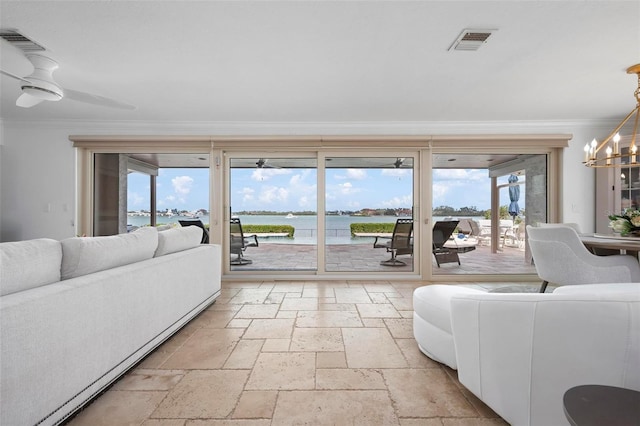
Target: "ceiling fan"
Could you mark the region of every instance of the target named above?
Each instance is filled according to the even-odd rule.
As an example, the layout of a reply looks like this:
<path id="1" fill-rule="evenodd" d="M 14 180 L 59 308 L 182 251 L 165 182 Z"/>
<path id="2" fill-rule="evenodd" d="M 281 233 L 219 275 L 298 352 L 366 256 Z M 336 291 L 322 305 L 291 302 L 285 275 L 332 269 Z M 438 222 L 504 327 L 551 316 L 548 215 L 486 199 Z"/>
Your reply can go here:
<path id="1" fill-rule="evenodd" d="M 27 53 L 26 58 L 33 64 L 34 70 L 31 74 L 25 77 L 21 77 L 0 69 L 0 73 L 20 81 L 23 94 L 18 97 L 16 105 L 20 107 L 27 108 L 34 106 L 44 101 L 58 101 L 63 98 L 95 105 L 128 110 L 135 110 L 135 106 L 108 98 L 96 95 L 60 87 L 54 80 L 52 74 L 59 66 L 57 62 L 50 58 L 39 54 Z"/>
<path id="2" fill-rule="evenodd" d="M 269 159 L 261 158 L 255 163 L 258 169 L 266 168 L 275 168 L 280 169 L 281 167 L 269 164 L 268 163 Z"/>
<path id="3" fill-rule="evenodd" d="M 405 158 L 397 158 L 395 162 L 394 163 L 394 168 L 398 168 L 402 167 L 403 164 L 405 160 Z"/>

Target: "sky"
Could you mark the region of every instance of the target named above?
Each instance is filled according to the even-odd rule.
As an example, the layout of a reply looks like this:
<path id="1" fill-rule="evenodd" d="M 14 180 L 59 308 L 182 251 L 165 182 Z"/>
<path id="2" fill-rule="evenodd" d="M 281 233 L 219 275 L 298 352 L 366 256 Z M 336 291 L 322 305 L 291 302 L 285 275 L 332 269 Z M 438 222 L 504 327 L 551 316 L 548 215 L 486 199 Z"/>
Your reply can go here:
<path id="1" fill-rule="evenodd" d="M 202 208 L 209 210 L 209 169 L 180 169 L 164 168 L 159 170 L 159 174 L 156 179 L 157 193 L 157 210 L 174 209 L 192 211 Z M 148 210 L 150 205 L 149 196 L 150 180 L 148 176 L 140 173 L 129 173 L 128 179 L 127 211 Z"/>
<path id="2" fill-rule="evenodd" d="M 315 169 L 297 169 L 256 168 L 252 169 L 233 169 L 231 175 L 231 203 L 233 212 L 257 210 L 292 212 L 309 210 L 316 211 L 317 174 Z M 326 207 L 327 211 L 342 210 L 359 210 L 365 208 L 410 208 L 412 204 L 412 169 L 326 169 Z M 486 170 L 437 169 L 433 171 L 432 202 L 434 207 L 449 206 L 456 208 L 475 207 L 479 210 L 490 209 L 490 180 Z M 210 210 L 208 205 L 209 169 L 160 169 L 157 179 L 157 210 L 174 209 L 192 211 L 202 208 Z M 138 173 L 130 173 L 128 177 L 128 211 L 149 209 L 149 177 Z M 509 204 L 507 187 L 500 190 L 500 205 Z M 524 186 L 521 186 L 520 206 L 524 208 Z M 507 182 L 506 176 L 498 180 L 498 184 Z"/>

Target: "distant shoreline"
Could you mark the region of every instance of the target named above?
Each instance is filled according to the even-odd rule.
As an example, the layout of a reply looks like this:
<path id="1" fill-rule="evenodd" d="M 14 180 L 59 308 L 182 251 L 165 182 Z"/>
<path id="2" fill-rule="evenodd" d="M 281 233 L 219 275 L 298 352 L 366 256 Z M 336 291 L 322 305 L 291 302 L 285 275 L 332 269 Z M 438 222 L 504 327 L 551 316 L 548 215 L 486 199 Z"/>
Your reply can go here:
<path id="1" fill-rule="evenodd" d="M 280 237 L 259 237 L 271 243 L 286 244 L 318 244 L 318 215 L 303 215 L 289 219 L 284 215 L 239 215 L 242 224 L 269 225 L 292 225 L 295 229 L 294 238 Z M 364 216 L 326 215 L 325 220 L 325 244 L 363 244 L 372 243 L 374 238 L 370 236 L 351 237 L 350 223 L 394 223 L 399 218 L 395 216 Z M 129 216 L 128 224 L 135 226 L 144 226 L 149 224 L 151 218 L 144 216 Z M 179 220 L 194 219 L 183 217 L 174 216 L 170 217 L 157 217 L 157 224 L 177 224 Z M 205 224 L 209 224 L 210 220 L 208 214 L 197 218 Z M 456 219 L 469 218 L 482 218 L 482 216 L 452 216 Z M 434 216 L 432 221 L 442 220 L 449 217 Z"/>

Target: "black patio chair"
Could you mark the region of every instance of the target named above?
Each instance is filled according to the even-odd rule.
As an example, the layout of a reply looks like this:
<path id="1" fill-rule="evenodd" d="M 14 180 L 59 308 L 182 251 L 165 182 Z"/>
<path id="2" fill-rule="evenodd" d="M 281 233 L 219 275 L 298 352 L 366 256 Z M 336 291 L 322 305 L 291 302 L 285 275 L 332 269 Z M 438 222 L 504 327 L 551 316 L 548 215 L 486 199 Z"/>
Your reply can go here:
<path id="1" fill-rule="evenodd" d="M 413 249 L 412 235 L 413 227 L 413 219 L 407 219 L 397 219 L 393 232 L 392 237 L 386 237 L 376 236 L 374 243 L 374 248 L 385 248 L 387 252 L 391 252 L 391 258 L 380 262 L 381 265 L 388 266 L 403 266 L 407 263 L 397 259 L 397 255 L 413 255 Z"/>
<path id="2" fill-rule="evenodd" d="M 249 235 L 244 235 L 240 219 L 238 218 L 231 218 L 230 223 L 230 253 L 238 256 L 230 261 L 230 265 L 244 265 L 251 264 L 252 260 L 244 257 L 244 252 L 247 247 L 258 247 L 258 242 L 257 235 L 253 234 Z"/>
<path id="3" fill-rule="evenodd" d="M 433 252 L 438 268 L 442 262 L 443 263 L 457 262 L 460 266 L 460 261 L 457 249 L 450 249 L 444 246 L 458 225 L 459 221 L 455 220 L 449 221 L 438 221 L 434 224 L 432 238 Z"/>
<path id="4" fill-rule="evenodd" d="M 203 232 L 201 242 L 201 244 L 208 244 L 209 242 L 209 235 L 208 231 L 202 221 L 198 219 L 196 220 L 180 220 L 178 221 L 182 227 L 191 226 L 197 226 L 201 228 L 202 228 Z"/>

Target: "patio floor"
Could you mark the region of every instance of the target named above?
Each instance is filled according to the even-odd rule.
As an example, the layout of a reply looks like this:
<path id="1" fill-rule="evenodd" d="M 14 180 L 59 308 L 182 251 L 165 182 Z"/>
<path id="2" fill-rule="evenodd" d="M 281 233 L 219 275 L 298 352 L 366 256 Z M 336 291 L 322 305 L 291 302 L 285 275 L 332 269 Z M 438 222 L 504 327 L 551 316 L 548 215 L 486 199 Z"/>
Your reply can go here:
<path id="1" fill-rule="evenodd" d="M 485 274 L 536 274 L 535 267 L 525 261 L 524 249 L 513 247 L 505 247 L 497 253 L 492 253 L 489 246 L 477 246 L 475 250 L 459 254 L 460 264 L 454 263 L 444 263 L 438 268 L 432 255 L 434 275 Z M 261 241 L 259 247 L 251 247 L 246 250 L 245 257 L 252 260 L 251 264 L 239 266 L 232 266 L 231 271 L 308 271 L 317 269 L 317 247 L 313 245 L 281 244 Z M 344 245 L 328 245 L 326 251 L 326 267 L 328 272 L 409 272 L 413 270 L 413 256 L 398 256 L 407 266 L 387 266 L 379 263 L 390 258 L 390 254 L 383 249 L 374 249 L 371 244 L 346 244 Z"/>

